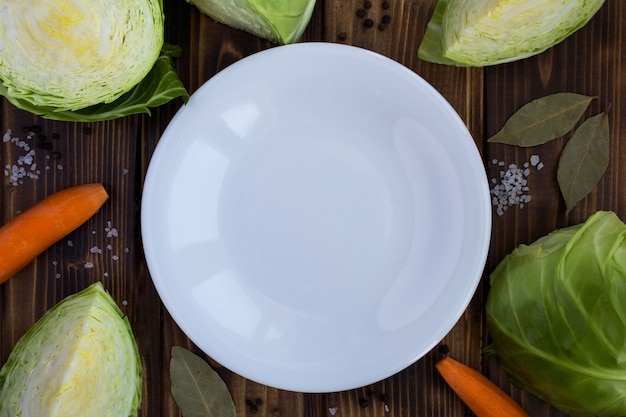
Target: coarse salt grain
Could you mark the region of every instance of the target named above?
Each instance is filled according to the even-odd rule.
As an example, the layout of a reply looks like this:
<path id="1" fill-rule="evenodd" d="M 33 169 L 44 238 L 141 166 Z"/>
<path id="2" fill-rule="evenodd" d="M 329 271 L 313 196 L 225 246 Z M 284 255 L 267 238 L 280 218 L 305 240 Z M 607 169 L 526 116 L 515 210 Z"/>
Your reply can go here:
<path id="1" fill-rule="evenodd" d="M 337 407 L 331 407 L 328 409 L 331 416 L 335 416 L 337 412 Z"/>
<path id="2" fill-rule="evenodd" d="M 112 223 L 111 221 L 107 221 L 107 227 L 104 228 L 105 232 L 107 232 L 107 238 L 116 237 L 118 237 L 118 232 L 116 228 L 112 227 Z"/>
<path id="3" fill-rule="evenodd" d="M 530 160 L 529 160 L 531 165 L 533 166 L 537 166 L 540 161 L 539 156 L 534 154 L 530 156 Z"/>
<path id="4" fill-rule="evenodd" d="M 85 268 L 89 269 L 94 268 L 94 264 L 90 262 L 86 262 L 84 266 Z"/>

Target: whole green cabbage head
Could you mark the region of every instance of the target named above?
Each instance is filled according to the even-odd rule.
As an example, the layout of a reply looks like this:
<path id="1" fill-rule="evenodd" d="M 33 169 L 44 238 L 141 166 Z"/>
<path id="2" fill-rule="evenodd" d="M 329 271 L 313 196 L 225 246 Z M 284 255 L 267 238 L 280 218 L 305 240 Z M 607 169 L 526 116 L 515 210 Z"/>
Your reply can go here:
<path id="1" fill-rule="evenodd" d="M 155 107 L 176 97 L 189 98 L 171 65 L 172 49 L 164 49 L 164 20 L 162 0 L 40 0 L 33 2 L 14 0 L 0 1 L 0 92 L 16 107 L 50 119 L 73 121 L 95 121 L 111 119 L 137 113 L 149 113 L 148 107 Z"/>
<path id="2" fill-rule="evenodd" d="M 467 66 L 488 66 L 518 60 L 540 53 L 562 41 L 587 23 L 603 5 L 603 0 L 439 0 L 418 50 L 418 57 L 426 61 L 448 65 Z"/>
<path id="3" fill-rule="evenodd" d="M 509 374 L 513 383 L 573 416 L 626 416 L 626 226 L 615 213 L 600 211 L 591 216 L 585 223 L 555 231 L 530 245 L 521 245 L 505 258 L 490 275 L 491 287 L 487 302 L 487 323 L 493 342 L 486 350 L 497 355 L 502 368 Z"/>
<path id="4" fill-rule="evenodd" d="M 47 311 L 19 340 L 0 371 L 0 417 L 130 417 L 137 416 L 141 398 L 142 376 L 142 366 L 133 334 L 128 321 L 111 297 L 98 282 L 77 293 L 67 297 Z"/>
<path id="5" fill-rule="evenodd" d="M 217 21 L 237 29 L 243 30 L 254 35 L 271 41 L 278 44 L 287 44 L 295 42 L 301 37 L 309 22 L 316 2 L 316 0 L 187 0 L 201 11 Z"/>

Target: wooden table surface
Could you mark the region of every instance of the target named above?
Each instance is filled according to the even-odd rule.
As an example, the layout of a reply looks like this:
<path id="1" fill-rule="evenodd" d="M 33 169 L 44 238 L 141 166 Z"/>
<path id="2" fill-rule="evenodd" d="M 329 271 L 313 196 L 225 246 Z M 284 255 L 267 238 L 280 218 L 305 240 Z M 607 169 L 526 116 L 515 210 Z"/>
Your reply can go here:
<path id="1" fill-rule="evenodd" d="M 538 399 L 510 385 L 495 360 L 481 353 L 488 340 L 485 324 L 484 304 L 488 290 L 488 275 L 507 253 L 520 243 L 529 243 L 559 227 L 579 223 L 598 210 L 614 210 L 623 220 L 626 216 L 626 147 L 621 143 L 626 132 L 626 35 L 626 1 L 608 0 L 591 22 L 562 43 L 536 57 L 488 68 L 453 68 L 419 61 L 416 53 L 436 0 L 388 0 L 391 8 L 382 10 L 382 0 L 373 0 L 369 15 L 376 23 L 386 13 L 393 19 L 385 29 L 366 28 L 356 12 L 364 0 L 318 0 L 314 14 L 302 41 L 324 41 L 350 44 L 366 48 L 394 59 L 419 74 L 443 94 L 465 122 L 483 156 L 488 178 L 498 178 L 500 168 L 493 160 L 522 165 L 536 154 L 545 168 L 531 171 L 527 178 L 532 199 L 525 207 L 513 206 L 499 216 L 494 209 L 492 240 L 483 280 L 469 307 L 442 344 L 412 366 L 377 384 L 345 392 L 322 394 L 307 394 L 277 390 L 244 379 L 207 358 L 229 386 L 239 416 L 328 417 L 333 409 L 339 417 L 374 416 L 378 417 L 467 416 L 472 414 L 438 376 L 434 366 L 444 345 L 454 357 L 481 371 L 515 398 L 534 417 L 565 416 Z M 97 281 L 101 281 L 130 319 L 146 371 L 141 416 L 179 416 L 179 411 L 170 394 L 168 368 L 171 345 L 185 346 L 198 352 L 169 316 L 156 292 L 145 263 L 140 232 L 140 202 L 147 165 L 163 131 L 182 103 L 179 99 L 153 111 L 152 116 L 135 116 L 109 122 L 87 123 L 50 122 L 21 111 L 0 99 L 0 133 L 32 142 L 38 178 L 25 177 L 15 185 L 5 173 L 0 194 L 0 219 L 3 223 L 45 196 L 66 187 L 89 182 L 103 182 L 112 198 L 88 223 L 46 251 L 10 281 L 0 286 L 0 358 L 4 363 L 18 338 L 53 304 Z M 556 92 L 574 92 L 598 97 L 588 109 L 587 116 L 608 110 L 611 129 L 609 169 L 593 192 L 568 215 L 556 183 L 556 166 L 563 139 L 534 148 L 520 148 L 486 142 L 519 107 L 531 100 Z M 211 20 L 183 0 L 165 0 L 166 41 L 183 46 L 183 56 L 176 62 L 178 74 L 191 93 L 218 72 L 241 58 L 274 45 Z M 2 166 L 15 163 L 25 152 L 13 142 L 1 142 L 0 151 Z M 263 399 L 263 405 L 254 413 L 245 400 Z M 28 139 L 30 130 L 38 131 L 34 138 Z M 39 135 L 46 135 L 45 142 L 39 143 Z M 386 396 L 387 409 L 379 395 Z"/>

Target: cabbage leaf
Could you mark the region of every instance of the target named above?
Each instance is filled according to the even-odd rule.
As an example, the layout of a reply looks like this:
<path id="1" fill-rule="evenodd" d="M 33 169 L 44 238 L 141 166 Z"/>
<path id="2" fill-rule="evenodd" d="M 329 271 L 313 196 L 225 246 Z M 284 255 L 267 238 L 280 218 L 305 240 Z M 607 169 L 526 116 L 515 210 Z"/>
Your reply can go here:
<path id="1" fill-rule="evenodd" d="M 626 300 L 626 226 L 615 213 L 600 211 L 591 216 L 585 223 L 557 230 L 529 245 L 521 245 L 504 258 L 490 276 L 491 286 L 487 301 L 487 322 L 492 341 L 487 351 L 497 355 L 501 366 L 510 376 L 513 383 L 573 416 L 626 416 Z"/>
<path id="2" fill-rule="evenodd" d="M 97 282 L 78 293 L 68 296 L 49 310 L 20 338 L 0 371 L 0 417 L 31 416 L 60 417 L 130 417 L 137 416 L 141 400 L 143 371 L 135 340 L 128 320 L 101 284 Z"/>
<path id="3" fill-rule="evenodd" d="M 561 42 L 586 24 L 603 5 L 604 0 L 574 0 L 570 1 L 554 0 L 438 0 L 424 36 L 418 50 L 418 57 L 425 61 L 447 65 L 466 66 L 487 66 L 519 60 L 538 54 Z"/>

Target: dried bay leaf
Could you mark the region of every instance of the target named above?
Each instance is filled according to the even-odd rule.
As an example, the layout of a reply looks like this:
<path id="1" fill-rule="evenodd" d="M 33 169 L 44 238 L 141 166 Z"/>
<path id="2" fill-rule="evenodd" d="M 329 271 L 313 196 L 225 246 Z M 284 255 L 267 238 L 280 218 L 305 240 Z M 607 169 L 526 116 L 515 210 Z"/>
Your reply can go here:
<path id="1" fill-rule="evenodd" d="M 507 120 L 501 130 L 491 137 L 487 142 L 501 143 L 525 147 L 540 145 L 549 141 L 563 136 L 574 127 L 588 107 L 593 97 L 572 93 L 556 93 L 531 101 L 523 106 Z"/>
<path id="2" fill-rule="evenodd" d="M 569 213 L 576 204 L 590 193 L 604 174 L 608 166 L 609 158 L 609 131 L 608 114 L 604 112 L 589 118 L 579 126 L 564 147 L 558 162 L 557 175 L 558 184 L 566 204 L 566 213 Z"/>
<path id="3" fill-rule="evenodd" d="M 230 393 L 225 383 L 215 371 L 203 359 L 186 349 L 178 346 L 173 346 L 171 352 L 170 370 L 171 390 L 173 396 L 184 417 L 236 417 L 235 407 Z"/>

